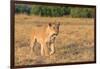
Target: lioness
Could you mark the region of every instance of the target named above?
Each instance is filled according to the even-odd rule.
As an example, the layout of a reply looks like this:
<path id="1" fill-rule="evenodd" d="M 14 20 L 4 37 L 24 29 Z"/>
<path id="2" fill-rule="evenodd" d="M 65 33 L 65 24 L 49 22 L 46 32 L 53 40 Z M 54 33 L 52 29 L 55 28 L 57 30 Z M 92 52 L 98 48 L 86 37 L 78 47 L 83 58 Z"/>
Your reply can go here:
<path id="1" fill-rule="evenodd" d="M 55 39 L 59 32 L 59 29 L 60 23 L 50 23 L 46 26 L 47 27 L 41 28 L 38 30 L 33 31 L 31 38 L 31 44 L 30 42 L 31 52 L 33 52 L 33 48 L 34 48 L 36 42 L 38 42 L 41 46 L 41 55 L 44 56 L 42 55 L 48 56 L 50 53 L 50 55 L 54 53 L 54 45 Z M 50 47 L 50 51 L 52 52 L 49 53 L 48 47 Z"/>

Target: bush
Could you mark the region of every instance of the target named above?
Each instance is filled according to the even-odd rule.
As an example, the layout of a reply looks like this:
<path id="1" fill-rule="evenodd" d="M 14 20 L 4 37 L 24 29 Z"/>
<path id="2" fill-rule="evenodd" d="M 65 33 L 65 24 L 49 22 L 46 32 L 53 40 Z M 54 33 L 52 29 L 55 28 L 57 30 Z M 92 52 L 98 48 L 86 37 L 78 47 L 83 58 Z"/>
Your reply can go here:
<path id="1" fill-rule="evenodd" d="M 63 6 L 52 6 L 38 5 L 29 5 L 21 4 L 17 4 L 15 8 L 15 12 L 18 13 L 25 13 L 29 15 L 34 15 L 45 16 L 56 17 L 60 16 L 64 16 L 68 15 L 72 17 L 77 17 L 90 18 L 94 17 L 95 13 L 94 15 L 95 10 L 92 8 L 77 7 L 73 7 Z"/>
<path id="2" fill-rule="evenodd" d="M 23 13 L 24 9 L 23 5 L 16 5 L 15 10 L 16 13 Z"/>
<path id="3" fill-rule="evenodd" d="M 94 13 L 93 9 L 89 8 L 79 8 L 75 7 L 77 8 L 71 8 L 70 16 L 71 15 L 73 17 L 83 17 L 87 18 L 94 17 L 93 13 L 94 15 Z"/>
<path id="4" fill-rule="evenodd" d="M 31 13 L 32 14 L 43 16 L 60 16 L 67 15 L 69 12 L 66 7 L 61 8 L 63 7 L 59 7 L 55 6 L 57 7 L 51 6 L 32 6 Z"/>
<path id="5" fill-rule="evenodd" d="M 15 8 L 15 12 L 18 14 L 19 13 L 23 13 L 30 14 L 31 7 L 27 5 L 17 4 Z"/>

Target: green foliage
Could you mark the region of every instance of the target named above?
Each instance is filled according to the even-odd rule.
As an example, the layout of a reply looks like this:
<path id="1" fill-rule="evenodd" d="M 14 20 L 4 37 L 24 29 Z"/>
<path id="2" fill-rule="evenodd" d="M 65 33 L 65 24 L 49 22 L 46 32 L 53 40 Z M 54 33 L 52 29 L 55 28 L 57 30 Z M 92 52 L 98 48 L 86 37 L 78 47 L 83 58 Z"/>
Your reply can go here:
<path id="1" fill-rule="evenodd" d="M 23 13 L 30 14 L 31 9 L 32 8 L 27 5 L 19 4 L 17 4 L 15 8 L 15 12 L 18 14 L 19 13 Z"/>
<path id="2" fill-rule="evenodd" d="M 68 15 L 72 17 L 82 17 L 87 18 L 94 17 L 94 12 L 96 11 L 92 8 L 77 7 L 73 7 L 63 6 L 52 6 L 38 5 L 29 5 L 21 4 L 17 4 L 15 8 L 15 12 L 18 13 L 25 13 L 29 15 L 33 15 L 46 16 L 54 17 L 63 16 L 67 16 Z"/>
<path id="3" fill-rule="evenodd" d="M 24 6 L 22 5 L 16 5 L 15 9 L 16 13 L 23 13 L 24 9 Z"/>
<path id="4" fill-rule="evenodd" d="M 87 18 L 94 17 L 94 9 L 88 8 L 78 8 L 80 7 L 76 8 L 78 7 L 75 7 L 71 8 L 70 16 L 71 15 L 73 17 L 86 17 Z"/>
<path id="5" fill-rule="evenodd" d="M 67 7 L 63 7 L 51 6 L 45 6 L 37 5 L 39 6 L 33 5 L 31 10 L 31 14 L 33 14 L 41 16 L 56 16 L 54 17 L 59 16 L 67 15 L 70 11 L 67 10 Z"/>

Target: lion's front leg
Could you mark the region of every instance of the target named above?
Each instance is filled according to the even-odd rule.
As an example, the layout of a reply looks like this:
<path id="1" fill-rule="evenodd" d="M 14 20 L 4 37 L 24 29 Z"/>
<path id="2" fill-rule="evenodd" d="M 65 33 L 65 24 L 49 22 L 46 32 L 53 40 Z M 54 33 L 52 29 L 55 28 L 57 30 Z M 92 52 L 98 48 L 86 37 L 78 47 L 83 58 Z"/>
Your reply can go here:
<path id="1" fill-rule="evenodd" d="M 44 48 L 45 56 L 49 56 L 49 49 L 46 43 L 45 42 Z"/>
<path id="2" fill-rule="evenodd" d="M 50 54 L 50 55 L 54 54 L 55 50 L 55 47 L 53 42 L 50 46 L 51 51 Z"/>
<path id="3" fill-rule="evenodd" d="M 48 52 L 48 48 L 46 44 L 47 43 L 43 43 L 42 45 L 41 43 L 41 55 L 44 56 L 48 56 L 49 54 L 48 55 L 49 50 Z"/>
<path id="4" fill-rule="evenodd" d="M 49 56 L 49 50 L 47 44 L 47 42 L 44 42 L 41 46 L 41 55 L 44 56 Z"/>

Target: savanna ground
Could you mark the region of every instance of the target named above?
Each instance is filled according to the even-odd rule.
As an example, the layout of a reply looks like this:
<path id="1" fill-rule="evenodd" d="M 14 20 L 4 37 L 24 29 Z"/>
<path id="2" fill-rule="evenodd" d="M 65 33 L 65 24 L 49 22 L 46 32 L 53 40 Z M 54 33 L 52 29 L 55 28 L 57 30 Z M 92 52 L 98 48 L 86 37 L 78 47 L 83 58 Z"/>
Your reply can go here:
<path id="1" fill-rule="evenodd" d="M 94 19 L 90 18 L 77 18 L 61 17 L 48 17 L 32 16 L 32 15 L 30 16 L 22 14 L 18 14 L 16 15 L 15 16 L 15 64 L 16 66 L 23 65 L 28 65 L 45 64 L 60 63 L 83 62 L 90 61 L 94 61 L 94 30 Z M 30 35 L 33 29 L 37 27 L 38 28 L 48 23 L 50 22 L 60 22 L 60 30 L 59 34 L 56 39 L 55 46 L 55 53 L 52 55 L 48 57 L 44 57 L 40 55 L 40 47 L 39 45 L 35 46 L 35 50 L 32 56 L 30 53 L 30 49 L 29 45 L 30 39 Z M 38 30 L 40 29 L 36 29 Z"/>

